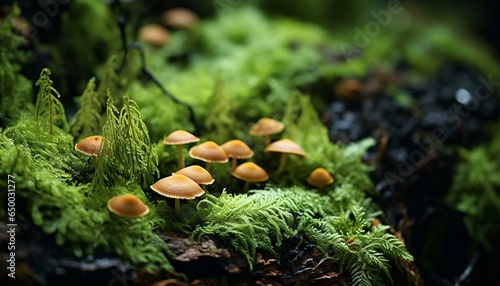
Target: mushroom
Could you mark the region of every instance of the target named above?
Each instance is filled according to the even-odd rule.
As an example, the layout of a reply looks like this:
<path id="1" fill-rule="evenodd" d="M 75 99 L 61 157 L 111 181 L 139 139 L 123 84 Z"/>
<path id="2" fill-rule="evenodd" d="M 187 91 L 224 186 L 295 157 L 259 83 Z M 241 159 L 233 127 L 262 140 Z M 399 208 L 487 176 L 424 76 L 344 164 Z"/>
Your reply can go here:
<path id="1" fill-rule="evenodd" d="M 286 162 L 288 154 L 293 154 L 298 155 L 304 157 L 307 155 L 303 150 L 298 144 L 293 141 L 289 139 L 281 139 L 281 140 L 274 142 L 265 148 L 265 152 L 274 152 L 281 153 L 281 157 L 280 162 L 278 169 L 274 172 L 274 176 L 280 174 L 284 169 Z"/>
<path id="2" fill-rule="evenodd" d="M 184 144 L 187 144 L 197 142 L 201 139 L 188 132 L 183 130 L 176 130 L 168 135 L 163 141 L 163 144 L 168 145 L 178 145 L 178 153 L 179 151 L 178 160 L 178 169 L 180 169 L 184 168 L 183 152 L 183 148 Z"/>
<path id="3" fill-rule="evenodd" d="M 256 164 L 252 162 L 245 162 L 234 169 L 231 173 L 231 175 L 246 182 L 245 184 L 243 192 L 247 191 L 249 187 L 249 183 L 261 182 L 269 180 L 269 176 L 265 170 Z"/>
<path id="4" fill-rule="evenodd" d="M 380 220 L 377 218 L 373 218 L 372 217 L 371 222 L 372 227 L 381 225 L 382 224 Z"/>
<path id="5" fill-rule="evenodd" d="M 193 199 L 200 196 L 204 194 L 204 190 L 194 181 L 186 176 L 181 174 L 175 174 L 175 173 L 170 176 L 161 179 L 154 184 L 150 186 L 152 190 L 163 196 L 175 199 L 175 209 L 176 213 L 180 213 L 180 199 Z"/>
<path id="6" fill-rule="evenodd" d="M 210 163 L 224 163 L 228 162 L 228 157 L 224 151 L 219 145 L 212 141 L 208 141 L 191 148 L 189 152 L 190 157 L 201 160 L 206 162 L 206 170 L 209 171 L 210 169 Z"/>
<path id="7" fill-rule="evenodd" d="M 124 195 L 114 196 L 109 200 L 107 204 L 107 208 L 113 213 L 119 216 L 129 218 L 136 218 L 141 217 L 149 213 L 149 208 L 138 198 L 134 195 L 130 194 L 126 194 Z"/>
<path id="8" fill-rule="evenodd" d="M 100 148 L 102 141 L 102 136 L 94 135 L 95 136 L 90 136 L 83 139 L 76 144 L 75 145 L 75 150 L 76 150 L 86 155 L 91 156 L 91 159 L 92 165 L 95 169 L 97 163 L 96 158 L 99 152 L 99 148 Z"/>
<path id="9" fill-rule="evenodd" d="M 334 92 L 337 98 L 348 101 L 353 102 L 360 102 L 364 95 L 364 90 L 362 82 L 356 79 L 350 78 L 346 78 L 348 79 L 343 79 L 337 83 L 334 87 Z"/>
<path id="10" fill-rule="evenodd" d="M 161 25 L 152 23 L 153 24 L 148 24 L 141 27 L 138 32 L 138 39 L 152 46 L 159 47 L 164 45 L 168 43 L 170 39 L 170 35 L 169 31 L 162 26 Z"/>
<path id="11" fill-rule="evenodd" d="M 222 148 L 229 158 L 232 158 L 232 164 L 231 171 L 233 171 L 236 166 L 237 162 L 237 159 L 246 159 L 251 158 L 254 154 L 254 153 L 247 144 L 246 145 L 243 141 L 236 139 L 235 140 L 231 140 L 225 143 L 220 146 Z"/>
<path id="12" fill-rule="evenodd" d="M 215 180 L 208 171 L 204 168 L 200 166 L 196 165 L 192 165 L 184 168 L 174 173 L 176 174 L 180 174 L 185 176 L 196 182 L 198 184 L 202 185 L 203 190 L 205 190 L 205 185 L 212 184 Z"/>
<path id="13" fill-rule="evenodd" d="M 164 12 L 161 17 L 162 23 L 169 27 L 180 29 L 188 29 L 192 27 L 197 23 L 198 19 L 197 15 L 190 10 L 182 8 L 173 8 Z"/>
<path id="14" fill-rule="evenodd" d="M 311 185 L 318 188 L 318 191 L 322 191 L 324 187 L 333 183 L 334 179 L 327 170 L 321 167 L 318 167 L 312 171 L 307 179 L 307 182 Z"/>
<path id="15" fill-rule="evenodd" d="M 284 124 L 281 122 L 267 117 L 263 117 L 256 123 L 252 126 L 249 132 L 251 136 L 264 136 L 265 140 L 266 148 L 271 142 L 271 135 L 274 134 L 281 132 L 284 128 Z"/>

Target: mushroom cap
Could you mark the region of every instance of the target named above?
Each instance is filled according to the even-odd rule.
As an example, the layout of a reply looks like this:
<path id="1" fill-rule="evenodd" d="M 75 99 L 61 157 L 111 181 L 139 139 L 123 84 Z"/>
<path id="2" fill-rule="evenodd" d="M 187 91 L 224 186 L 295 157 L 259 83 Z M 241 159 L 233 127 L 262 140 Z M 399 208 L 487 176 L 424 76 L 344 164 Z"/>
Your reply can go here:
<path id="1" fill-rule="evenodd" d="M 251 158 L 254 154 L 254 153 L 250 147 L 242 141 L 237 139 L 236 139 L 228 141 L 220 146 L 224 151 L 227 155 L 228 157 L 240 159 L 244 159 Z"/>
<path id="2" fill-rule="evenodd" d="M 182 8 L 173 8 L 164 12 L 161 17 L 162 23 L 170 27 L 182 29 L 188 29 L 195 25 L 198 20 L 198 16 L 190 10 Z"/>
<path id="3" fill-rule="evenodd" d="M 335 96 L 341 99 L 352 101 L 358 101 L 362 99 L 363 93 L 363 83 L 359 80 L 352 78 L 348 78 L 340 81 L 334 86 L 334 90 Z"/>
<path id="4" fill-rule="evenodd" d="M 298 144 L 293 141 L 289 139 L 282 139 L 272 143 L 268 146 L 266 147 L 264 151 L 267 152 L 276 152 L 280 153 L 293 154 L 305 157 L 307 155 L 306 154 L 303 150 Z"/>
<path id="5" fill-rule="evenodd" d="M 198 159 L 210 163 L 225 163 L 229 161 L 228 157 L 224 151 L 219 145 L 212 141 L 208 141 L 201 144 L 197 145 L 193 147 L 189 150 L 189 156 L 195 159 Z"/>
<path id="6" fill-rule="evenodd" d="M 176 130 L 168 135 L 163 141 L 163 144 L 170 145 L 176 145 L 192 143 L 197 142 L 201 139 L 188 132 L 183 130 Z"/>
<path id="7" fill-rule="evenodd" d="M 107 206 L 109 210 L 117 215 L 124 217 L 131 218 L 135 218 L 140 217 L 145 215 L 149 212 L 149 208 L 138 198 L 134 195 L 130 194 L 123 195 L 115 196 L 108 201 Z"/>
<path id="8" fill-rule="evenodd" d="M 205 185 L 212 184 L 215 180 L 208 171 L 204 168 L 200 166 L 196 165 L 192 165 L 179 170 L 174 174 L 180 174 L 185 176 L 196 182 L 197 184 L 201 184 Z"/>
<path id="9" fill-rule="evenodd" d="M 154 46 L 162 46 L 168 43 L 170 39 L 170 34 L 168 30 L 161 25 L 152 23 L 153 24 L 148 24 L 141 27 L 138 32 L 138 36 L 137 36 L 139 40 L 147 43 Z"/>
<path id="10" fill-rule="evenodd" d="M 93 156 L 97 156 L 102 142 L 102 136 L 98 136 L 96 135 L 94 136 L 90 136 L 85 138 L 80 141 L 75 145 L 75 149 L 80 152 L 86 155 Z"/>
<path id="11" fill-rule="evenodd" d="M 265 181 L 269 179 L 269 176 L 265 170 L 256 164 L 252 162 L 246 162 L 236 167 L 231 173 L 233 176 L 244 181 L 253 182 L 261 182 Z"/>
<path id="12" fill-rule="evenodd" d="M 310 173 L 309 177 L 307 178 L 307 182 L 311 185 L 317 187 L 323 187 L 331 184 L 334 182 L 334 178 L 331 176 L 327 170 L 321 167 L 318 167 Z"/>
<path id="13" fill-rule="evenodd" d="M 170 176 L 164 178 L 158 181 L 154 184 L 150 186 L 152 190 L 163 196 L 171 198 L 180 199 L 193 199 L 204 194 L 204 190 L 194 181 L 186 176 L 181 174 L 175 174 L 175 173 Z"/>
<path id="14" fill-rule="evenodd" d="M 267 117 L 263 117 L 256 123 L 251 127 L 250 132 L 249 130 L 250 135 L 256 136 L 269 135 L 281 132 L 284 128 L 284 124 L 281 122 Z"/>

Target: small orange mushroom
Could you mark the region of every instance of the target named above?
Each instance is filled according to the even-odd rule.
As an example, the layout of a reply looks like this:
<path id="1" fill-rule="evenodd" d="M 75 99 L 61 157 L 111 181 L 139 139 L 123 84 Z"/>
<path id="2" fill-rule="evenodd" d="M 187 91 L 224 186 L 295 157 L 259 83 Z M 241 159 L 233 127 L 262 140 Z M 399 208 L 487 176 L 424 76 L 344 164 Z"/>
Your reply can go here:
<path id="1" fill-rule="evenodd" d="M 307 182 L 311 185 L 319 189 L 318 190 L 318 191 L 322 191 L 324 187 L 333 183 L 334 179 L 327 170 L 321 167 L 317 168 L 311 172 L 307 179 Z"/>
<path id="2" fill-rule="evenodd" d="M 95 135 L 97 136 L 90 136 L 83 139 L 76 144 L 75 145 L 75 149 L 80 152 L 86 155 L 93 156 L 97 156 L 100 147 L 102 142 L 102 136 L 99 136 Z"/>
<path id="3" fill-rule="evenodd" d="M 189 153 L 190 157 L 206 162 L 206 170 L 209 171 L 210 169 L 210 163 L 225 163 L 229 160 L 227 155 L 221 147 L 216 143 L 212 141 L 208 141 L 201 144 L 195 146 L 190 149 Z"/>
<path id="4" fill-rule="evenodd" d="M 264 136 L 265 140 L 266 148 L 271 142 L 271 135 L 274 134 L 281 132 L 284 128 L 284 124 L 281 122 L 267 117 L 263 117 L 256 123 L 252 126 L 249 132 L 251 136 Z"/>
<path id="5" fill-rule="evenodd" d="M 130 194 L 124 194 L 126 195 L 115 196 L 110 199 L 107 204 L 107 208 L 113 213 L 119 216 L 130 218 L 136 218 L 141 217 L 149 213 L 149 208 L 138 198 L 134 195 Z"/>
<path id="6" fill-rule="evenodd" d="M 197 15 L 190 10 L 182 8 L 173 8 L 164 12 L 161 17 L 162 23 L 169 27 L 180 29 L 188 29 L 192 27 L 197 23 L 198 19 Z"/>
<path id="7" fill-rule="evenodd" d="M 99 152 L 100 147 L 102 143 L 102 136 L 94 135 L 95 136 L 90 136 L 83 139 L 76 144 L 75 145 L 75 150 L 76 150 L 84 154 L 92 157 L 91 162 L 92 160 L 92 165 L 95 169 L 97 163 L 96 158 Z"/>
<path id="8" fill-rule="evenodd" d="M 304 157 L 307 155 L 303 150 L 298 144 L 293 141 L 289 139 L 282 139 L 272 143 L 265 148 L 265 152 L 274 152 L 281 153 L 281 157 L 280 162 L 278 169 L 274 172 L 274 176 L 280 174 L 284 169 L 286 162 L 288 154 L 293 154 L 298 155 Z"/>
<path id="9" fill-rule="evenodd" d="M 161 179 L 154 184 L 149 187 L 157 193 L 163 196 L 175 199 L 175 211 L 180 214 L 180 199 L 193 199 L 200 196 L 204 194 L 205 191 L 194 181 L 186 176 L 181 174 L 175 174 L 175 173 L 170 176 Z"/>
<path id="10" fill-rule="evenodd" d="M 372 227 L 381 225 L 382 224 L 380 220 L 377 218 L 373 218 L 372 217 L 371 222 Z"/>
<path id="11" fill-rule="evenodd" d="M 138 32 L 138 39 L 152 46 L 160 47 L 168 43 L 170 39 L 170 34 L 168 30 L 161 25 L 152 23 L 153 24 L 148 24 L 141 27 Z"/>
<path id="12" fill-rule="evenodd" d="M 231 140 L 225 143 L 220 146 L 225 152 L 229 158 L 232 158 L 232 164 L 231 171 L 235 168 L 237 163 L 237 159 L 246 159 L 251 158 L 254 154 L 254 153 L 247 144 L 246 145 L 243 141 L 236 139 L 235 140 Z"/>
<path id="13" fill-rule="evenodd" d="M 250 181 L 253 183 L 267 181 L 269 178 L 269 176 L 265 170 L 256 164 L 252 162 L 245 162 L 234 169 L 231 173 L 231 175 L 246 182 L 245 184 L 243 192 L 246 192 L 248 190 Z"/>
<path id="14" fill-rule="evenodd" d="M 350 78 L 346 78 L 348 79 L 343 79 L 337 83 L 334 87 L 334 92 L 337 98 L 353 102 L 357 102 L 361 101 L 364 95 L 364 90 L 362 82 L 356 79 Z"/>
<path id="15" fill-rule="evenodd" d="M 212 184 L 215 180 L 208 171 L 204 168 L 200 166 L 196 165 L 192 165 L 184 168 L 174 173 L 177 174 L 182 174 L 196 182 L 198 184 L 202 185 L 202 187 L 205 191 L 205 185 L 207 185 Z"/>
<path id="16" fill-rule="evenodd" d="M 183 150 L 183 146 L 186 144 L 198 142 L 200 139 L 194 135 L 186 131 L 182 130 L 176 130 L 168 135 L 163 141 L 163 144 L 168 145 L 177 145 L 179 154 L 178 155 L 178 169 L 180 169 L 184 168 Z"/>

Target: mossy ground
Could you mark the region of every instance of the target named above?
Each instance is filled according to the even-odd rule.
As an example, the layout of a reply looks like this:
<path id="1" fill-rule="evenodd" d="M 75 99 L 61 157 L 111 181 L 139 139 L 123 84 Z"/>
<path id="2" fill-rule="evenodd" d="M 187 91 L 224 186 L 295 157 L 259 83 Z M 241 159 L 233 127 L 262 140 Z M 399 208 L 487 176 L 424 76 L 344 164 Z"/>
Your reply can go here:
<path id="1" fill-rule="evenodd" d="M 194 109 L 199 130 L 190 119 L 188 110 L 164 95 L 156 85 L 139 81 L 139 53 L 132 50 L 121 67 L 121 56 L 113 56 L 95 81 L 91 80 L 80 100 L 80 113 L 70 120 L 71 134 L 62 119 L 66 119 L 64 111 L 54 108 L 52 95 L 40 91 L 38 99 L 50 103 L 37 105 L 37 111 L 27 100 L 22 107 L 15 99 L 29 94 L 29 84 L 18 72 L 12 50 L 2 50 L 1 60 L 11 65 L 0 74 L 5 92 L 1 103 L 12 101 L 16 116 L 2 109 L 5 124 L 0 133 L 1 177 L 16 176 L 17 199 L 26 201 L 29 216 L 21 219 L 31 220 L 54 238 L 57 243 L 78 257 L 100 251 L 115 253 L 131 264 L 154 273 L 175 271 L 169 261 L 170 251 L 154 230 L 174 230 L 196 239 L 204 235 L 217 236 L 245 256 L 251 266 L 258 251 L 276 256 L 283 240 L 301 235 L 329 257 L 339 262 L 342 271 L 350 275 L 354 285 L 387 285 L 391 280 L 389 269 L 400 264 L 400 259 L 413 260 L 403 243 L 388 232 L 388 226 L 371 224 L 371 218 L 384 216 L 372 201 L 374 187 L 368 175 L 374 167 L 363 163 L 362 156 L 375 142 L 371 139 L 348 145 L 330 143 L 326 129 L 319 119 L 317 106 L 325 103 L 320 94 L 325 82 L 341 77 L 367 74 L 376 61 L 389 64 L 394 58 L 389 49 L 400 35 L 388 34 L 355 59 L 325 64 L 322 49 L 335 50 L 334 37 L 316 26 L 300 26 L 299 32 L 308 37 L 306 42 L 296 35 L 297 23 L 289 20 L 270 20 L 256 10 L 243 8 L 227 17 L 205 22 L 192 31 L 179 31 L 172 35 L 172 44 L 162 49 L 146 49 L 146 65 L 168 90 Z M 160 143 L 167 134 L 177 129 L 200 132 L 201 141 L 213 140 L 220 144 L 235 138 L 248 142 L 257 155 L 252 159 L 271 173 L 277 166 L 278 156 L 263 154 L 263 139 L 248 135 L 249 127 L 263 115 L 285 122 L 285 131 L 272 139 L 288 138 L 297 142 L 307 153 L 306 158 L 290 157 L 284 173 L 264 184 L 254 185 L 249 193 L 241 193 L 242 183 L 228 176 L 228 165 L 215 165 L 212 170 L 216 182 L 201 199 L 183 203 L 180 215 L 173 212 L 170 201 L 156 200 L 148 186 L 176 170 L 177 149 Z M 145 202 L 151 211 L 146 217 L 129 220 L 117 217 L 106 209 L 108 198 L 130 192 Z M 95 170 L 87 158 L 74 152 L 74 144 L 77 139 L 98 131 L 112 141 L 102 149 Z M 316 167 L 324 167 L 334 176 L 335 182 L 320 193 L 306 183 L 307 175 Z M 402 47 L 418 70 L 427 72 L 433 68 L 418 60 L 409 38 Z M 188 54 L 188 61 L 181 64 L 168 63 L 172 57 Z M 440 58 L 443 45 L 439 40 L 432 41 Z M 471 56 L 454 53 L 453 57 L 469 62 Z M 188 157 L 185 149 L 186 165 L 201 163 Z M 480 68 L 489 69 L 488 60 L 481 60 Z M 443 31 L 453 41 L 454 34 Z M 14 38 L 11 33 L 2 38 Z"/>

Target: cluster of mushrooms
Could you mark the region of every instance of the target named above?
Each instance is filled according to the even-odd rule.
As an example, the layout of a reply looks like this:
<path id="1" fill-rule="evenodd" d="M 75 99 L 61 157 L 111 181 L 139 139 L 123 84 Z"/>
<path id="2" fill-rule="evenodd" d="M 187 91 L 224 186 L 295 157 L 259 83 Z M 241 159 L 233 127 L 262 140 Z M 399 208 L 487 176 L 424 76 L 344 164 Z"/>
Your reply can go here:
<path id="1" fill-rule="evenodd" d="M 193 146 L 189 151 L 189 157 L 205 162 L 205 168 L 198 165 L 184 166 L 183 150 L 184 145 L 199 142 L 199 138 L 185 130 L 176 130 L 168 135 L 162 142 L 166 145 L 178 145 L 178 170 L 171 175 L 161 179 L 149 187 L 162 196 L 175 199 L 174 207 L 176 212 L 180 214 L 180 199 L 194 199 L 204 194 L 206 185 L 212 184 L 215 180 L 210 173 L 210 165 L 214 163 L 225 163 L 232 159 L 231 168 L 231 175 L 246 182 L 243 191 L 247 191 L 250 183 L 266 182 L 269 178 L 268 173 L 260 166 L 250 161 L 238 165 L 237 159 L 250 159 L 254 154 L 252 149 L 242 141 L 237 139 L 231 140 L 219 146 L 216 142 L 209 141 Z M 272 152 L 281 153 L 280 165 L 272 175 L 277 176 L 284 170 L 289 153 L 305 158 L 306 154 L 298 144 L 289 139 L 282 139 L 271 143 L 271 135 L 281 132 L 285 124 L 270 118 L 264 117 L 252 126 L 249 132 L 251 136 L 263 136 L 265 141 L 265 153 Z M 125 195 L 117 196 L 110 199 L 107 206 L 110 211 L 120 216 L 129 218 L 140 217 L 145 215 L 150 211 L 142 201 L 132 194 Z M 76 150 L 93 158 L 93 165 L 102 141 L 102 136 L 91 136 L 82 140 L 75 145 Z M 308 177 L 307 182 L 321 191 L 324 187 L 333 183 L 334 179 L 324 168 L 320 167 L 312 171 Z"/>
<path id="2" fill-rule="evenodd" d="M 158 23 L 149 23 L 139 28 L 137 35 L 138 40 L 145 43 L 154 48 L 158 48 L 168 44 L 171 38 L 171 34 L 170 30 L 189 30 L 197 24 L 198 20 L 198 16 L 190 10 L 178 7 L 179 8 L 172 8 L 167 10 L 162 13 Z"/>

